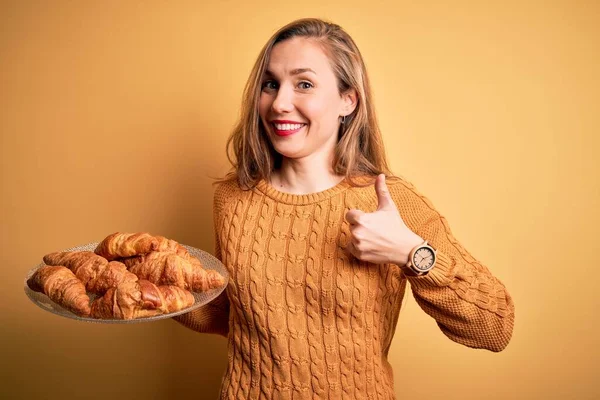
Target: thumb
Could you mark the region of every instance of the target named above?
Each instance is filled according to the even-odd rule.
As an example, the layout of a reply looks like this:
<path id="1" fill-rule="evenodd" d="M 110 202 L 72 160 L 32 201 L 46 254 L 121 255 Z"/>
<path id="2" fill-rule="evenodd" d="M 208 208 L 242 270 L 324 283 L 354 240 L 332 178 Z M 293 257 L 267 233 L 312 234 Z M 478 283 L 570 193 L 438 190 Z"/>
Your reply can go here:
<path id="1" fill-rule="evenodd" d="M 378 206 L 377 210 L 381 210 L 386 209 L 395 208 L 395 205 L 392 199 L 385 181 L 385 174 L 379 174 L 375 182 L 375 189 L 378 199 Z"/>

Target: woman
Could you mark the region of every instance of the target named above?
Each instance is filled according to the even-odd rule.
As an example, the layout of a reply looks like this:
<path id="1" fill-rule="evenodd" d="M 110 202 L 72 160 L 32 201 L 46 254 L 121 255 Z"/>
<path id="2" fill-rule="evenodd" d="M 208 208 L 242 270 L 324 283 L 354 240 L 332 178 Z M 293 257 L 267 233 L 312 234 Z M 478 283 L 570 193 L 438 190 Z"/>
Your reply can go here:
<path id="1" fill-rule="evenodd" d="M 371 100 L 370 87 L 362 57 L 354 42 L 339 26 L 315 19 L 296 20 L 279 31 L 265 45 L 254 67 L 245 90 L 241 119 L 227 144 L 235 155 L 233 171 L 216 188 L 214 203 L 216 253 L 230 272 L 230 283 L 222 296 L 207 306 L 178 318 L 179 322 L 197 331 L 218 333 L 228 337 L 228 367 L 222 382 L 221 399 L 284 399 L 394 398 L 393 375 L 387 358 L 408 281 L 420 307 L 433 317 L 447 337 L 466 346 L 500 352 L 511 339 L 515 306 L 503 285 L 456 241 L 444 217 L 406 179 L 391 176 L 385 160 L 384 151 Z"/>

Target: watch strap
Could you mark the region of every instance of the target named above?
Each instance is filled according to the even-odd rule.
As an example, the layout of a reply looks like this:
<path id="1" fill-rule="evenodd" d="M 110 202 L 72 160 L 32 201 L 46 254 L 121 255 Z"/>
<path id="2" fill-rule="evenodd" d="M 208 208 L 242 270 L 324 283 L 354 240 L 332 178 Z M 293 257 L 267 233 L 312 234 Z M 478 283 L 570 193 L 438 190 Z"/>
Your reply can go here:
<path id="1" fill-rule="evenodd" d="M 410 252 L 408 261 L 404 269 L 406 275 L 411 276 L 422 276 L 427 274 L 435 265 L 435 257 L 434 262 L 432 266 L 426 271 L 422 271 L 415 268 L 412 261 L 415 253 L 422 247 L 429 247 L 434 253 L 434 257 L 436 252 L 431 245 L 428 244 L 427 240 L 424 240 L 424 242 L 414 247 Z"/>

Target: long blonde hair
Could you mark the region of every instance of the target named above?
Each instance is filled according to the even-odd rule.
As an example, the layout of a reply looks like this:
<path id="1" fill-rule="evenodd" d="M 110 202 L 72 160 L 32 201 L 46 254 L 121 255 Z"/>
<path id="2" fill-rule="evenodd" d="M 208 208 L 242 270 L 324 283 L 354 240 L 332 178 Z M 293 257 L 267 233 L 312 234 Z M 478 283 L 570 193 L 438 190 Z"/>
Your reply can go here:
<path id="1" fill-rule="evenodd" d="M 243 95 L 240 118 L 227 142 L 227 156 L 232 166 L 232 170 L 221 181 L 237 180 L 240 187 L 246 189 L 253 188 L 260 179 L 269 181 L 272 170 L 280 166 L 282 156 L 275 151 L 266 134 L 258 113 L 258 108 L 264 76 L 272 49 L 276 44 L 294 37 L 310 38 L 320 44 L 328 57 L 337 80 L 339 93 L 342 94 L 353 88 L 357 93 L 357 106 L 340 127 L 333 162 L 333 170 L 336 174 L 345 176 L 352 186 L 363 186 L 352 179 L 359 176 L 374 177 L 381 173 L 389 174 L 389 169 L 372 99 L 371 89 L 364 62 L 358 48 L 350 36 L 338 25 L 320 19 L 308 18 L 294 21 L 278 30 L 267 42 L 258 56 L 245 87 Z"/>

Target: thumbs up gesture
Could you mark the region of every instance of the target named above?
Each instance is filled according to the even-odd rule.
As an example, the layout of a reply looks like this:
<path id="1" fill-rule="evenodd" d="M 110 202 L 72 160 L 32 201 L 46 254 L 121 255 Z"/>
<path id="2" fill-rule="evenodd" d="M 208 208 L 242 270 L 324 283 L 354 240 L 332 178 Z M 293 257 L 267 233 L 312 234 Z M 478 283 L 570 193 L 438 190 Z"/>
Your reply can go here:
<path id="1" fill-rule="evenodd" d="M 353 208 L 346 213 L 346 219 L 350 225 L 351 236 L 347 249 L 353 256 L 360 260 L 378 264 L 391 263 L 401 266 L 405 265 L 412 249 L 424 241 L 406 226 L 387 188 L 384 174 L 380 174 L 376 179 L 375 188 L 378 200 L 378 209 L 370 214 Z"/>

